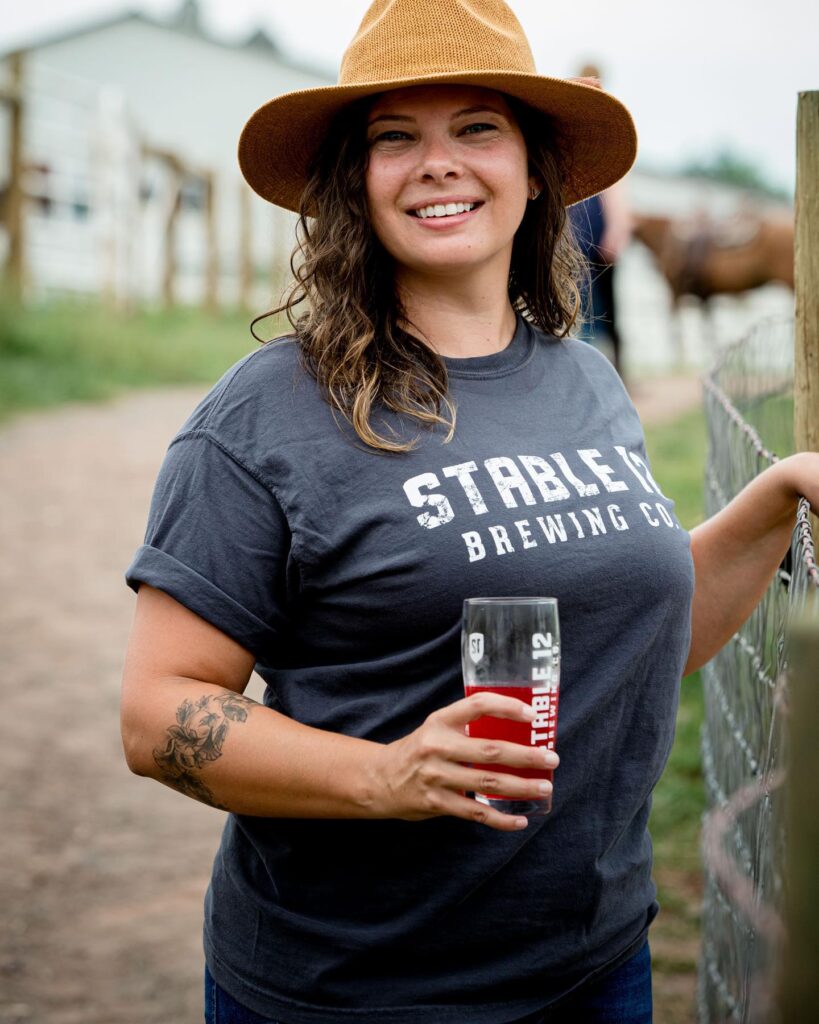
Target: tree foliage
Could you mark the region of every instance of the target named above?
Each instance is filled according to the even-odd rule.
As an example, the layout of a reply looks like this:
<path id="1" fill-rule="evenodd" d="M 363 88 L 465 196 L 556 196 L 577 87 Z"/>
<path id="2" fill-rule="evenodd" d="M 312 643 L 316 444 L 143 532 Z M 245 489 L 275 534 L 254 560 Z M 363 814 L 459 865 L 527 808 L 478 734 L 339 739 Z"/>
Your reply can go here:
<path id="1" fill-rule="evenodd" d="M 683 176 L 705 178 L 749 190 L 774 199 L 788 200 L 792 198 L 785 189 L 772 183 L 754 161 L 743 156 L 727 148 L 723 148 L 709 158 L 689 160 L 682 168 Z"/>

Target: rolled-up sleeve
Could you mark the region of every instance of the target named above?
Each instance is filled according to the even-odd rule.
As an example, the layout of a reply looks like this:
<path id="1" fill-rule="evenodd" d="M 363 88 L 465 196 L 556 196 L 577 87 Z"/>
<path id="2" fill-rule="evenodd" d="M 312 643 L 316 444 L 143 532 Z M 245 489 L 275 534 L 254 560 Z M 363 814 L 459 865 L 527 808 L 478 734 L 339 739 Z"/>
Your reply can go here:
<path id="1" fill-rule="evenodd" d="M 270 660 L 286 633 L 288 589 L 297 570 L 292 559 L 290 530 L 285 514 L 271 488 L 210 434 L 199 431 L 177 437 L 168 449 L 155 484 L 145 537 L 124 575 L 128 586 L 136 591 L 143 582 L 164 591 L 246 648 L 260 660 Z"/>

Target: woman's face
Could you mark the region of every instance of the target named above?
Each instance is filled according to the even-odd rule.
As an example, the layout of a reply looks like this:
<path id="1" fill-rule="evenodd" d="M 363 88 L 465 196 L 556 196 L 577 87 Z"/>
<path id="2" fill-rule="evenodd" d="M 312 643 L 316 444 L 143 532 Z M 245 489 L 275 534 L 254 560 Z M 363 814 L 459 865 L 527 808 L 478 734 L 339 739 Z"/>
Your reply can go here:
<path id="1" fill-rule="evenodd" d="M 505 282 L 508 278 L 513 239 L 523 217 L 531 184 L 524 138 L 507 101 L 500 93 L 480 87 L 435 85 L 405 88 L 379 95 L 368 115 L 368 164 L 366 172 L 366 190 L 372 226 L 379 240 L 396 261 L 399 275 L 452 276 L 494 267 Z"/>

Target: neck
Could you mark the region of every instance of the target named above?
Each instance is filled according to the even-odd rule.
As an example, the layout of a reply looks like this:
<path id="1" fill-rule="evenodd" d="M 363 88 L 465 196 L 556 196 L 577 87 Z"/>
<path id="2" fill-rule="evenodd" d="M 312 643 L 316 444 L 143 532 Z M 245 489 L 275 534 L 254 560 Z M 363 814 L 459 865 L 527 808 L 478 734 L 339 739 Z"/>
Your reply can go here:
<path id="1" fill-rule="evenodd" d="M 409 331 L 441 356 L 467 358 L 487 355 L 503 350 L 511 341 L 516 325 L 515 314 L 508 296 L 506 276 L 471 274 L 462 278 L 440 279 L 404 271 L 398 279 L 399 292 L 410 323 Z"/>

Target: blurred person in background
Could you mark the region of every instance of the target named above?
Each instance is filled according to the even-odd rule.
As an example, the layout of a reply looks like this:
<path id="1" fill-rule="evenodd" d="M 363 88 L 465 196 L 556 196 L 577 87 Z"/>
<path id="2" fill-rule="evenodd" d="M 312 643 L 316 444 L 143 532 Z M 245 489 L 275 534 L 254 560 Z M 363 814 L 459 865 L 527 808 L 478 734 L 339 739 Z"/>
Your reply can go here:
<path id="1" fill-rule="evenodd" d="M 588 311 L 579 336 L 611 354 L 612 363 L 623 377 L 622 340 L 619 327 L 615 287 L 616 264 L 631 239 L 633 225 L 625 181 L 621 179 L 602 192 L 571 207 L 569 213 L 576 239 L 589 265 L 589 284 L 583 288 L 584 304 Z M 602 83 L 601 72 L 597 66 L 589 63 L 581 67 L 578 81 Z"/>
<path id="2" fill-rule="evenodd" d="M 244 357 L 210 390 L 172 440 L 156 482 L 145 537 L 125 575 L 137 598 L 122 687 L 122 738 L 130 769 L 228 814 L 204 903 L 205 1013 L 207 1024 L 559 1024 L 649 1024 L 652 1016 L 649 927 L 658 910 L 647 824 L 652 793 L 672 746 L 680 678 L 708 660 L 752 610 L 788 549 L 798 487 L 810 485 L 819 504 L 816 462 L 785 458 L 689 537 L 651 474 L 640 420 L 616 371 L 598 350 L 573 338 L 582 261 L 566 225 L 566 207 L 611 187 L 634 163 L 637 133 L 623 104 L 592 85 L 538 75 L 522 28 L 503 0 L 454 0 L 445 8 L 426 0 L 375 0 L 345 54 L 338 85 L 277 96 L 252 114 L 241 135 L 238 158 L 247 182 L 266 200 L 301 213 L 299 260 L 285 308 L 293 330 Z M 554 596 L 560 603 L 562 658 L 558 768 L 550 814 L 529 819 L 476 800 L 487 791 L 529 801 L 551 793 L 552 783 L 522 773 L 557 767 L 557 755 L 539 746 L 478 739 L 467 726 L 485 716 L 532 724 L 533 708 L 500 692 L 464 696 L 460 656 L 461 610 L 465 597 Z M 267 684 L 262 705 L 244 695 L 254 668 Z"/>

